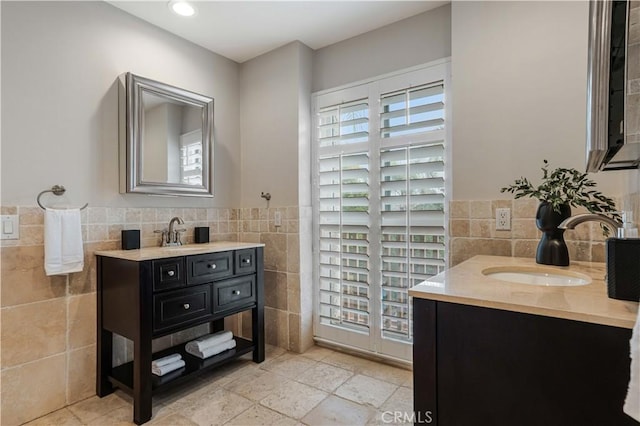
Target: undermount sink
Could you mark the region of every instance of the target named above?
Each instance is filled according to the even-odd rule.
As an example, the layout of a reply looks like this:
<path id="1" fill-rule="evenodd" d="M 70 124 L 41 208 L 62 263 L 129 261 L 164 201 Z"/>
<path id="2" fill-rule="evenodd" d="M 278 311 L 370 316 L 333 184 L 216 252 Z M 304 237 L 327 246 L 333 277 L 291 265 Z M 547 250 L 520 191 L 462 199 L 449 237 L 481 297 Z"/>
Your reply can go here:
<path id="1" fill-rule="evenodd" d="M 497 267 L 492 267 L 482 270 L 483 275 L 503 281 L 522 284 L 545 286 L 578 286 L 590 284 L 592 281 L 589 276 L 580 273 L 540 266 L 499 266 Z"/>

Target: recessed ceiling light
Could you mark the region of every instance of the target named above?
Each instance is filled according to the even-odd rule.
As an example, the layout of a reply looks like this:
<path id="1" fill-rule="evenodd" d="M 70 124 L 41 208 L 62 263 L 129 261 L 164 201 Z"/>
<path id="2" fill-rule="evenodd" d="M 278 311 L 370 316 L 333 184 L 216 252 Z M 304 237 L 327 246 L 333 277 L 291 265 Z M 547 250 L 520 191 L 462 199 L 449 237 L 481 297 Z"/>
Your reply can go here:
<path id="1" fill-rule="evenodd" d="M 175 13 L 181 16 L 189 17 L 195 15 L 196 11 L 195 7 L 185 1 L 181 0 L 171 0 L 168 5 L 171 10 Z"/>

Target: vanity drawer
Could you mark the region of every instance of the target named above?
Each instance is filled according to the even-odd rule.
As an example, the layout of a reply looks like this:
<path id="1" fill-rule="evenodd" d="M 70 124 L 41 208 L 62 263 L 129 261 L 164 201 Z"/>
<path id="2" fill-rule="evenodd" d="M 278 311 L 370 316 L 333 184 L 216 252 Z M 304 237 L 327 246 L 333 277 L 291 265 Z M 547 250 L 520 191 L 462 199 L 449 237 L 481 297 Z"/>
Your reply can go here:
<path id="1" fill-rule="evenodd" d="M 234 266 L 236 275 L 252 273 L 256 272 L 256 260 L 255 249 L 244 249 L 235 251 L 235 259 Z"/>
<path id="2" fill-rule="evenodd" d="M 211 253 L 200 255 L 187 256 L 187 270 L 188 268 L 187 281 L 188 284 L 198 284 L 212 281 L 218 279 L 228 277 L 233 274 L 233 252 L 224 252 L 220 253 Z"/>
<path id="3" fill-rule="evenodd" d="M 213 301 L 213 309 L 214 313 L 218 313 L 235 309 L 256 303 L 255 284 L 255 276 L 245 276 L 223 281 L 213 283 L 213 290 L 214 294 Z"/>
<path id="4" fill-rule="evenodd" d="M 184 260 L 183 256 L 178 258 L 172 258 L 156 260 L 152 261 L 153 275 L 153 290 L 156 291 L 182 287 L 185 283 L 184 264 Z"/>
<path id="5" fill-rule="evenodd" d="M 202 285 L 160 294 L 153 296 L 153 313 L 154 321 L 153 326 L 154 332 L 160 331 L 168 328 L 197 320 L 205 319 L 212 315 L 211 304 L 211 285 Z"/>

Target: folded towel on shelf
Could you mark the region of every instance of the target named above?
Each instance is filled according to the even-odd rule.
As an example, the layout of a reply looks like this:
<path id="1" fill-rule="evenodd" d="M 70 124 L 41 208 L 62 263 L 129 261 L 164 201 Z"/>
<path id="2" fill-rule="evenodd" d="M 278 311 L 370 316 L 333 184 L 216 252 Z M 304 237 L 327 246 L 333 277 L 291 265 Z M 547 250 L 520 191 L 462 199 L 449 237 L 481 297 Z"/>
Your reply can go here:
<path id="1" fill-rule="evenodd" d="M 65 274 L 82 271 L 84 266 L 84 258 L 81 225 L 81 218 L 80 209 L 69 209 L 65 210 L 57 209 L 46 209 L 44 221 L 44 253 L 45 259 L 44 264 L 46 276 Z"/>
<path id="2" fill-rule="evenodd" d="M 168 373 L 183 367 L 185 366 L 185 361 L 181 359 L 161 366 L 152 366 L 152 374 L 159 376 L 162 376 Z"/>
<path id="3" fill-rule="evenodd" d="M 152 361 L 152 366 L 155 367 L 159 367 L 181 360 L 182 358 L 180 354 L 176 353 L 177 354 L 172 354 Z"/>
<path id="4" fill-rule="evenodd" d="M 230 349 L 235 348 L 237 342 L 233 339 L 221 343 L 217 345 L 208 347 L 201 351 L 191 348 L 187 347 L 184 349 L 190 354 L 203 359 L 213 356 Z"/>
<path id="5" fill-rule="evenodd" d="M 213 334 L 209 334 L 188 342 L 185 347 L 188 352 L 189 350 L 196 351 L 203 351 L 207 348 L 218 345 L 225 342 L 229 341 L 233 339 L 233 333 L 230 331 L 221 331 Z"/>
<path id="6" fill-rule="evenodd" d="M 625 402 L 623 408 L 624 412 L 635 420 L 640 422 L 640 309 L 633 329 L 632 336 L 630 340 L 630 356 L 631 360 L 630 373 L 630 381 L 628 386 L 628 390 Z"/>

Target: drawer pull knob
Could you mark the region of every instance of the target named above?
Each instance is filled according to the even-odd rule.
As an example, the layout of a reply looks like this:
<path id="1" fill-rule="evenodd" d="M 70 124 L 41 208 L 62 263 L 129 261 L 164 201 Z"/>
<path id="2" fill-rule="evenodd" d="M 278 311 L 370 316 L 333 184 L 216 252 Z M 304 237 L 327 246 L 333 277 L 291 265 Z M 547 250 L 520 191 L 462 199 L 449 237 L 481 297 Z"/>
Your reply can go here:
<path id="1" fill-rule="evenodd" d="M 171 270 L 170 269 L 167 273 L 167 274 L 169 277 L 173 277 L 175 275 L 175 271 Z"/>
<path id="2" fill-rule="evenodd" d="M 184 309 L 187 310 L 190 308 L 190 304 L 186 303 L 184 304 L 183 305 Z"/>
<path id="3" fill-rule="evenodd" d="M 232 293 L 234 295 L 240 295 L 240 290 L 233 290 Z"/>
<path id="4" fill-rule="evenodd" d="M 251 264 L 251 259 L 246 258 L 248 259 L 244 259 L 241 261 L 245 264 Z"/>
<path id="5" fill-rule="evenodd" d="M 218 267 L 217 266 L 216 264 L 208 264 L 207 267 L 211 269 L 215 269 L 214 270 Z"/>

